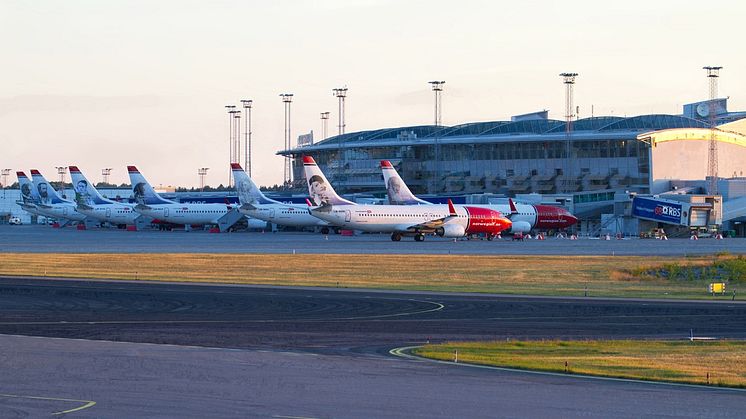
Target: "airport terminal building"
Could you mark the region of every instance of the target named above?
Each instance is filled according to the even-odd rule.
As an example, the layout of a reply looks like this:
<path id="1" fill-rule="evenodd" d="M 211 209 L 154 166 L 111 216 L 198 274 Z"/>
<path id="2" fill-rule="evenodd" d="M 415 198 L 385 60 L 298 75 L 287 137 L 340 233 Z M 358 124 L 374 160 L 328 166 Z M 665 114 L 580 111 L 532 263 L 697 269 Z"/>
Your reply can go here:
<path id="1" fill-rule="evenodd" d="M 719 176 L 722 181 L 743 182 L 743 171 L 746 164 L 746 112 L 728 112 L 726 98 L 686 104 L 681 115 L 600 116 L 575 120 L 569 125 L 564 121 L 549 119 L 547 111 L 515 116 L 507 120 L 468 123 L 450 127 L 429 125 L 388 128 L 343 134 L 277 154 L 293 156 L 295 186 L 304 189 L 301 155 L 312 155 L 339 192 L 383 194 L 384 188 L 379 164 L 382 159 L 390 160 L 414 193 L 426 196 L 496 195 L 523 197 L 541 195 L 538 199 L 569 203 L 575 213 L 592 222 L 600 222 L 602 213 L 611 211 L 618 194 L 662 194 L 684 188 L 690 193 L 706 194 L 707 153 L 712 121 L 719 127 L 715 131 L 719 149 Z M 722 188 L 738 196 L 738 188 L 724 183 Z M 708 115 L 713 108 L 715 116 Z"/>

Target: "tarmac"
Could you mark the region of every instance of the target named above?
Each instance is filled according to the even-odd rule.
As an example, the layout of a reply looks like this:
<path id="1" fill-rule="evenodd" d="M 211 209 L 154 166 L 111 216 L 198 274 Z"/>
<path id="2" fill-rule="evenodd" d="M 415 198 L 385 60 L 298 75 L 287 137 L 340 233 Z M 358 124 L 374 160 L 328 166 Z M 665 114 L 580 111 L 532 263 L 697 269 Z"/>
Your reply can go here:
<path id="1" fill-rule="evenodd" d="M 58 412 L 76 417 L 252 417 L 304 418 L 353 417 L 627 417 L 650 416 L 685 417 L 741 417 L 746 395 L 744 391 L 476 368 L 395 357 L 388 352 L 395 348 L 449 340 L 631 337 L 686 339 L 691 328 L 699 336 L 746 338 L 746 304 L 735 302 L 710 302 L 531 297 L 331 289 L 15 278 L 0 278 L 0 359 L 4 379 L 0 381 L 0 417 L 47 416 Z"/>
<path id="2" fill-rule="evenodd" d="M 542 240 L 513 241 L 506 237 L 501 240 L 457 240 L 428 236 L 424 242 L 416 242 L 411 238 L 405 238 L 400 242 L 392 242 L 387 234 L 364 234 L 349 236 L 330 234 L 290 232 L 263 233 L 259 232 L 211 233 L 202 230 L 184 231 L 129 231 L 113 229 L 94 229 L 79 231 L 72 227 L 58 228 L 39 225 L 7 226 L 3 224 L 0 228 L 0 249 L 7 252 L 25 252 L 44 253 L 55 252 L 88 253 L 267 253 L 348 254 L 358 253 L 377 254 L 457 254 L 512 255 L 609 255 L 676 256 L 727 253 L 739 254 L 746 253 L 746 239 L 740 238 L 691 240 L 687 239 L 672 239 L 668 240 L 644 239 L 605 240 L 584 238 L 576 240 L 549 238 Z"/>

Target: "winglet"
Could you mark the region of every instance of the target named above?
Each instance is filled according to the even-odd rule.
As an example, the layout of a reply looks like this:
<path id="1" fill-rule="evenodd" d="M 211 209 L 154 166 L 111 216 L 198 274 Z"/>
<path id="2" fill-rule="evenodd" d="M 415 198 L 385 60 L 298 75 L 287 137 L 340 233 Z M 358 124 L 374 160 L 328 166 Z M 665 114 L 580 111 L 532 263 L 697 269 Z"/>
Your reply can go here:
<path id="1" fill-rule="evenodd" d="M 311 202 L 307 197 L 306 200 L 305 200 L 307 204 L 309 207 L 313 207 L 312 203 Z"/>
<path id="2" fill-rule="evenodd" d="M 453 203 L 451 199 L 448 199 L 448 204 L 450 216 L 457 216 L 457 214 Z"/>
<path id="3" fill-rule="evenodd" d="M 512 198 L 509 198 L 509 204 L 511 215 L 514 214 L 516 214 L 518 212 L 516 207 L 513 201 L 512 202 Z"/>

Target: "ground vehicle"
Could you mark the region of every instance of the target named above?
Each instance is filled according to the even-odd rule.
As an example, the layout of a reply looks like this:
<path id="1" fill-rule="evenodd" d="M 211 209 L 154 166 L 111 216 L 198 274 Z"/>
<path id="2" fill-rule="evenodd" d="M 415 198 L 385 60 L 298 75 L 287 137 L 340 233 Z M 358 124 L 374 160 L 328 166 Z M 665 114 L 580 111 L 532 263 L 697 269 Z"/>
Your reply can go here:
<path id="1" fill-rule="evenodd" d="M 22 223 L 21 219 L 18 217 L 11 217 L 10 219 L 9 217 L 8 223 L 11 225 L 21 225 Z"/>

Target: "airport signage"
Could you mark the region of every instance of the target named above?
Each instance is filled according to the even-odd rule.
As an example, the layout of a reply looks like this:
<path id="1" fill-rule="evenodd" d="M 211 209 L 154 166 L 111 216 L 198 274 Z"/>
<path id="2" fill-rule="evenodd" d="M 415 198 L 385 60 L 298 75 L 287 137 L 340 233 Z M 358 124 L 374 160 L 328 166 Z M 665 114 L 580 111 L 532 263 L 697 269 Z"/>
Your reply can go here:
<path id="1" fill-rule="evenodd" d="M 313 136 L 313 131 L 312 131 L 307 134 L 303 134 L 298 136 L 298 147 L 302 147 L 309 146 L 313 145 L 314 141 Z"/>
<path id="2" fill-rule="evenodd" d="M 632 214 L 635 216 L 661 222 L 677 224 L 682 224 L 682 215 L 683 213 L 681 204 L 658 200 L 650 198 L 635 197 L 632 204 L 633 208 Z"/>

